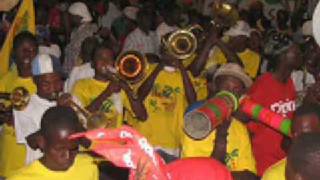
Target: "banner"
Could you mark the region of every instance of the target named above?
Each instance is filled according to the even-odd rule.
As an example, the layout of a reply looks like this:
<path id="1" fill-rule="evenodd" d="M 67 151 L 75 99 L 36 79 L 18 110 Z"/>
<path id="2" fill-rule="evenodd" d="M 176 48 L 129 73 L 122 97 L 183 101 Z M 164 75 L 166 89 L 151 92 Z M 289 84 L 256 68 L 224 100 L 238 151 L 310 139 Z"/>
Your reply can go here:
<path id="1" fill-rule="evenodd" d="M 34 4 L 33 0 L 23 0 L 21 4 L 14 20 L 6 37 L 6 39 L 4 43 L 0 52 L 0 77 L 4 75 L 8 70 L 9 68 L 9 64 L 10 56 L 13 44 L 13 40 L 14 38 L 19 32 L 24 31 L 29 31 L 34 34 L 35 34 L 36 29 L 35 24 L 35 19 Z"/>

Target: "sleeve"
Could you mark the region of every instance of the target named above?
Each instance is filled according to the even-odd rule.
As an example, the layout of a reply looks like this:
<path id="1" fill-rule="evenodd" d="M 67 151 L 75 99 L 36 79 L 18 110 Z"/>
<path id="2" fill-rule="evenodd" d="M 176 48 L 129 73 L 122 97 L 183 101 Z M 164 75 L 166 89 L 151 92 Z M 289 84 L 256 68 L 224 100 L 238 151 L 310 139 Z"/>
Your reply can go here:
<path id="1" fill-rule="evenodd" d="M 206 71 L 210 70 L 213 66 L 218 65 L 224 64 L 227 63 L 227 59 L 226 58 L 222 52 L 218 47 L 214 47 L 213 51 L 210 57 L 209 57 L 205 66 L 205 69 Z"/>
<path id="2" fill-rule="evenodd" d="M 255 174 L 257 173 L 256 166 L 256 162 L 254 157 L 250 140 L 249 136 L 248 131 L 245 126 L 237 128 L 238 130 L 242 129 L 242 130 L 238 132 L 241 132 L 239 140 L 240 140 L 241 144 L 239 151 L 239 156 L 237 159 L 237 166 L 231 171 L 242 171 L 247 170 Z"/>
<path id="3" fill-rule="evenodd" d="M 83 82 L 82 81 L 78 81 L 74 86 L 72 89 L 71 93 L 80 103 L 81 101 L 82 106 L 85 107 L 89 105 L 90 103 L 88 96 L 88 95 L 85 90 L 86 88 L 82 86 Z"/>
<path id="4" fill-rule="evenodd" d="M 13 113 L 14 117 L 14 124 L 15 128 L 16 138 L 17 143 L 24 144 L 26 144 L 27 143 L 25 138 L 29 135 L 27 131 L 26 130 L 26 126 L 25 128 L 23 122 L 31 122 L 31 121 L 28 117 L 24 111 L 15 111 L 14 109 Z"/>

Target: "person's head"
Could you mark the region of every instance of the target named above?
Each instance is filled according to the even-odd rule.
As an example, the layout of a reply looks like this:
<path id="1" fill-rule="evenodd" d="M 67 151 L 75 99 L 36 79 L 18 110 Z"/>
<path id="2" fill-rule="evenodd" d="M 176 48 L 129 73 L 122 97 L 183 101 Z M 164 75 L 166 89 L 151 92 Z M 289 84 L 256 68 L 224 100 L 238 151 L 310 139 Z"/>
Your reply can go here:
<path id="1" fill-rule="evenodd" d="M 15 37 L 13 41 L 13 49 L 12 54 L 15 62 L 17 66 L 19 76 L 25 77 L 29 77 L 32 76 L 31 67 L 32 60 L 34 59 L 38 52 L 38 44 L 35 36 L 29 32 L 28 31 L 24 31 L 15 36 Z"/>
<path id="2" fill-rule="evenodd" d="M 229 37 L 228 46 L 236 52 L 243 52 L 247 47 L 248 49 L 248 40 L 250 36 L 251 27 L 244 21 L 238 21 L 236 24 L 223 34 L 228 37 Z"/>
<path id="3" fill-rule="evenodd" d="M 320 179 L 320 170 L 319 172 L 320 166 L 320 133 L 308 133 L 307 134 L 303 134 L 296 139 L 290 149 L 288 155 L 285 176 L 286 174 L 286 180 L 316 180 Z"/>
<path id="4" fill-rule="evenodd" d="M 79 141 L 69 140 L 69 136 L 82 131 L 82 127 L 80 123 L 77 115 L 72 108 L 68 107 L 57 106 L 48 109 L 43 115 L 41 121 L 40 136 L 38 144 L 43 151 L 44 155 L 40 160 L 47 168 L 53 171 L 65 171 L 69 169 L 73 164 L 79 148 Z"/>
<path id="5" fill-rule="evenodd" d="M 302 64 L 302 53 L 299 46 L 298 45 L 294 43 L 291 43 L 286 46 L 285 46 L 280 49 L 275 53 L 276 65 L 276 70 L 291 70 L 291 71 L 299 68 Z"/>
<path id="6" fill-rule="evenodd" d="M 152 17 L 148 11 L 143 9 L 140 9 L 138 13 L 137 14 L 137 21 L 138 27 L 142 30 L 146 32 L 149 32 L 151 30 L 152 26 L 152 19 L 153 21 Z"/>
<path id="7" fill-rule="evenodd" d="M 85 39 L 82 44 L 81 47 L 80 55 L 84 63 L 91 62 L 92 60 L 94 48 L 95 49 L 99 43 L 98 39 L 94 37 L 89 37 Z"/>
<path id="8" fill-rule="evenodd" d="M 237 64 L 233 63 L 229 63 L 220 67 L 215 73 L 213 77 L 213 82 L 215 87 L 215 91 L 217 92 L 222 91 L 228 91 L 233 93 L 239 97 L 244 93 L 245 93 L 247 88 L 251 86 L 252 82 L 251 78 L 246 74 L 241 66 Z"/>
<path id="9" fill-rule="evenodd" d="M 63 89 L 63 83 L 61 73 L 62 75 L 62 69 L 60 63 L 58 59 L 55 59 L 51 56 L 44 54 L 40 54 L 42 55 L 38 55 L 33 61 L 32 64 L 32 68 L 33 78 L 37 88 L 37 94 L 42 98 L 52 101 L 56 100 L 58 95 Z"/>
<path id="10" fill-rule="evenodd" d="M 320 106 L 317 104 L 304 104 L 298 108 L 295 112 L 292 127 L 292 135 L 294 139 L 300 136 L 301 134 L 306 133 L 320 132 Z"/>
<path id="11" fill-rule="evenodd" d="M 69 15 L 72 26 L 77 27 L 81 25 L 83 23 L 91 22 L 92 20 L 92 15 L 90 13 L 88 8 L 85 3 L 80 2 L 76 2 L 72 4 L 71 4 L 68 10 Z"/>
<path id="12" fill-rule="evenodd" d="M 165 23 L 170 26 L 174 26 L 178 25 L 181 19 L 181 12 L 178 6 L 176 5 L 172 5 L 172 7 L 168 7 L 168 9 L 164 9 L 162 13 L 161 11 L 161 15 L 163 18 Z"/>
<path id="13" fill-rule="evenodd" d="M 93 61 L 92 65 L 95 70 L 95 77 L 101 79 L 108 79 L 108 71 L 110 71 L 114 70 L 115 55 L 111 47 L 110 47 L 106 44 L 101 44 L 103 45 L 98 45 L 94 51 L 93 56 Z"/>

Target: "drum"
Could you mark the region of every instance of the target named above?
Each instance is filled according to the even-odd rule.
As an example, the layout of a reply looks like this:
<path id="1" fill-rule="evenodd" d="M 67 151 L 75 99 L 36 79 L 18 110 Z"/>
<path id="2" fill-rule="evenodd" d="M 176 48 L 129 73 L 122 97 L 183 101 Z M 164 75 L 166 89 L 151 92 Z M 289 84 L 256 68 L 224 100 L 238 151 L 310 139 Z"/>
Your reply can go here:
<path id="1" fill-rule="evenodd" d="M 253 101 L 248 97 L 244 97 L 240 102 L 240 110 L 255 120 L 267 125 L 287 136 L 290 136 L 291 125 L 292 121 L 286 117 L 283 117 L 283 116 L 272 111 L 258 104 Z"/>
<path id="2" fill-rule="evenodd" d="M 238 100 L 235 95 L 229 92 L 221 91 L 214 97 L 204 102 L 199 102 L 189 107 L 185 115 L 184 120 L 184 131 L 187 135 L 193 139 L 197 140 L 201 140 L 205 138 L 219 125 L 224 121 L 228 119 L 231 115 L 238 107 Z"/>

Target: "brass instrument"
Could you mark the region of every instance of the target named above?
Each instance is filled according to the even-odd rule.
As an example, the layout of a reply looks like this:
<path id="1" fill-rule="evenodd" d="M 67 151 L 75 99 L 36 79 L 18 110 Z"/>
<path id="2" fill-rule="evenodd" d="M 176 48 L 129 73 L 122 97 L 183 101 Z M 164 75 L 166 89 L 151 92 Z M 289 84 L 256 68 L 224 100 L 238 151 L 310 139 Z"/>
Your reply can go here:
<path id="1" fill-rule="evenodd" d="M 99 111 L 92 113 L 87 110 L 86 109 L 81 107 L 73 101 L 70 102 L 70 107 L 77 113 L 82 124 L 86 126 L 86 128 L 90 130 L 92 129 L 103 128 L 107 128 L 116 127 L 116 121 L 111 120 L 107 118 L 104 112 Z M 81 119 L 80 114 L 82 114 L 83 115 L 85 119 Z"/>
<path id="2" fill-rule="evenodd" d="M 231 4 L 224 2 L 222 3 L 213 3 L 212 6 L 212 10 L 214 21 L 216 21 L 222 23 L 222 25 L 227 26 L 231 26 L 235 24 L 239 17 L 239 15 L 235 7 Z"/>
<path id="3" fill-rule="evenodd" d="M 119 56 L 116 61 L 115 65 L 117 70 L 117 72 L 116 76 L 121 79 L 129 83 L 130 84 L 135 84 L 141 81 L 145 76 L 148 65 L 146 58 L 144 55 L 136 51 L 127 51 Z"/>
<path id="4" fill-rule="evenodd" d="M 30 100 L 30 95 L 28 91 L 23 87 L 17 87 L 11 92 L 13 93 L 0 93 L 0 99 L 8 100 L 10 103 L 10 107 L 9 109 L 11 109 L 11 108 L 17 111 L 21 111 L 25 109 L 27 106 Z M 1 110 L 3 111 L 7 111 L 8 109 L 7 110 Z"/>
<path id="5" fill-rule="evenodd" d="M 198 41 L 196 36 L 195 35 L 192 31 L 197 30 L 203 31 L 203 28 L 199 25 L 195 25 L 185 29 L 181 29 L 174 32 L 167 38 L 167 41 L 164 37 L 162 40 L 163 45 L 164 44 L 167 51 L 173 56 L 178 59 L 182 60 L 186 59 L 190 57 L 194 54 L 196 50 L 198 45 Z"/>

